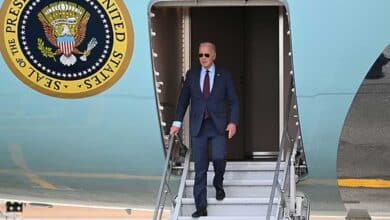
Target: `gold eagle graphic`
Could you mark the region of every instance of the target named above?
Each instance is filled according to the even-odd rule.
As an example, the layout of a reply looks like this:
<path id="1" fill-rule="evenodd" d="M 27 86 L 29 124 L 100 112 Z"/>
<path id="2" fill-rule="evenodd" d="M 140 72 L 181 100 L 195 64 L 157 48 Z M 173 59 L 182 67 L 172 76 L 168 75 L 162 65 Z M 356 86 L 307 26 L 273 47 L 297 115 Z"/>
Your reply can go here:
<path id="1" fill-rule="evenodd" d="M 85 13 L 83 17 L 78 21 L 76 21 L 80 19 L 72 18 L 58 19 L 51 23 L 49 23 L 45 16 L 39 12 L 38 17 L 43 27 L 44 32 L 47 39 L 51 44 L 58 49 L 53 53 L 56 55 L 62 55 L 60 58 L 61 63 L 67 66 L 75 65 L 77 58 L 72 54 L 88 56 L 91 50 L 88 50 L 82 52 L 77 48 L 84 40 L 86 36 L 87 30 L 87 25 L 90 18 L 90 13 Z"/>

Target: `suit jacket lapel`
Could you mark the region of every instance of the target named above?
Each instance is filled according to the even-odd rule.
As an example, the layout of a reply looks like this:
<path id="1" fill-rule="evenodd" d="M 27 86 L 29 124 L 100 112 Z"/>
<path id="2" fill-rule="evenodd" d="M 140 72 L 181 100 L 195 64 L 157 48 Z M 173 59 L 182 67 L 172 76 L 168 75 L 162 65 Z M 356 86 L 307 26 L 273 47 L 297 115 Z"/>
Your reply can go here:
<path id="1" fill-rule="evenodd" d="M 218 89 L 219 83 L 220 83 L 220 79 L 219 79 L 221 75 L 221 74 L 216 66 L 215 67 L 214 80 L 213 85 L 210 96 L 212 96 L 215 90 Z"/>
<path id="2" fill-rule="evenodd" d="M 195 83 L 197 89 L 198 87 L 197 91 L 201 94 L 202 97 L 203 95 L 201 88 L 200 83 L 201 72 L 202 68 L 198 68 L 197 67 L 196 72 Z"/>

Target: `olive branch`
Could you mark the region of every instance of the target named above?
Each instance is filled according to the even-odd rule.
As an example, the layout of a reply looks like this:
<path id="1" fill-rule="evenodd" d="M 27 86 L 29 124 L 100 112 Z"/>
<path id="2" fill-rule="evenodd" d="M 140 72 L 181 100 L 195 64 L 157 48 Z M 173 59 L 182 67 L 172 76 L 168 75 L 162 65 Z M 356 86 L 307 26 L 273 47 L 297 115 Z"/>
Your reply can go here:
<path id="1" fill-rule="evenodd" d="M 55 53 L 53 51 L 52 53 L 52 48 L 48 47 L 45 47 L 45 45 L 42 39 L 40 38 L 38 38 L 38 48 L 43 56 L 46 57 L 54 58 L 53 59 L 56 63 L 55 55 L 54 57 Z"/>

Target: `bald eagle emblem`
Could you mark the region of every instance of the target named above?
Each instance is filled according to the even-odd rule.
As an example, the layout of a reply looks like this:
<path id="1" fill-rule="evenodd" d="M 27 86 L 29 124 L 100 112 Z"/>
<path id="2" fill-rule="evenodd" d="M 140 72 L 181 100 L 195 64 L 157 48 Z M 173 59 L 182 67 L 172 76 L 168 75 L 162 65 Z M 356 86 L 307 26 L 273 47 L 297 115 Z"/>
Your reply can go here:
<path id="1" fill-rule="evenodd" d="M 54 59 L 56 61 L 55 57 L 60 56 L 60 62 L 66 66 L 73 66 L 77 61 L 77 55 L 80 55 L 79 59 L 85 62 L 93 49 L 98 43 L 96 38 L 92 38 L 89 42 L 86 49 L 82 52 L 78 48 L 85 39 L 87 31 L 87 25 L 91 16 L 89 12 L 79 5 L 71 2 L 60 1 L 51 4 L 42 9 L 38 14 L 38 18 L 42 26 L 48 42 L 57 49 L 53 52 L 51 47 L 46 47 L 43 39 L 38 38 L 38 48 L 43 56 Z"/>

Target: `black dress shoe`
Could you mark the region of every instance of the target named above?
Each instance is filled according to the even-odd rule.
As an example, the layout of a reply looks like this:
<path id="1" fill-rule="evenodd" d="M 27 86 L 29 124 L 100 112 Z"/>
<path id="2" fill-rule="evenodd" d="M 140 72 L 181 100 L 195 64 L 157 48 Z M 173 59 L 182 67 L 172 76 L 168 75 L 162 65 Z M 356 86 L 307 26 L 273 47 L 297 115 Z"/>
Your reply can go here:
<path id="1" fill-rule="evenodd" d="M 216 190 L 216 199 L 219 201 L 223 200 L 225 197 L 225 193 L 223 189 L 218 189 L 220 190 Z"/>
<path id="2" fill-rule="evenodd" d="M 207 216 L 207 209 L 203 209 L 195 211 L 192 215 L 193 218 L 199 218 L 201 216 Z"/>

